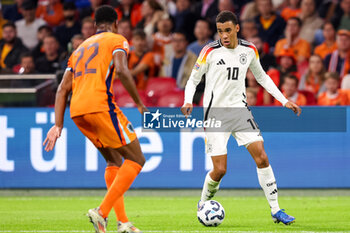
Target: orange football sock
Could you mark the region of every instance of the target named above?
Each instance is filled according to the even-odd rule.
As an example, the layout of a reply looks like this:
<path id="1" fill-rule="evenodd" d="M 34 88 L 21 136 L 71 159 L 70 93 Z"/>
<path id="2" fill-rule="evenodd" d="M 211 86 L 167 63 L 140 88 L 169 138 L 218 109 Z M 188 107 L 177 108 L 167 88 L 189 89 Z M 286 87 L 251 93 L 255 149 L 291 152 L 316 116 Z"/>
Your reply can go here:
<path id="1" fill-rule="evenodd" d="M 124 223 L 129 221 L 128 220 L 125 210 L 124 204 L 124 200 L 123 195 L 114 203 L 113 208 L 117 217 L 117 221 L 118 220 Z M 110 166 L 105 168 L 105 180 L 107 188 L 108 189 L 109 189 L 113 182 L 119 170 L 119 167 L 115 166 Z"/>
<path id="2" fill-rule="evenodd" d="M 142 168 L 139 164 L 130 160 L 125 160 L 123 164 L 120 168 L 117 175 L 104 198 L 100 206 L 100 213 L 104 218 L 108 217 L 110 211 L 115 203 L 129 188 L 138 174 L 139 174 Z"/>

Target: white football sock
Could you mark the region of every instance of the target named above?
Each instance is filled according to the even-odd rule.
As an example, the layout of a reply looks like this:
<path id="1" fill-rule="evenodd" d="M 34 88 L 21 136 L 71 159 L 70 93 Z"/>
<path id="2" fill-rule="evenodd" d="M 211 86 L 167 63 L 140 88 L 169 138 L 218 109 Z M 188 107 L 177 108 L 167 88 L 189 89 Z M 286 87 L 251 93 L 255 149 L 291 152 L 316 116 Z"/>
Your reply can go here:
<path id="1" fill-rule="evenodd" d="M 271 166 L 269 166 L 265 168 L 257 168 L 257 172 L 260 185 L 262 188 L 265 194 L 267 200 L 270 206 L 272 214 L 274 214 L 280 210 L 278 202 L 278 198 L 277 187 L 276 181 Z"/>
<path id="2" fill-rule="evenodd" d="M 221 180 L 219 181 L 215 181 L 211 178 L 209 174 L 212 171 L 209 171 L 206 176 L 203 187 L 202 191 L 201 200 L 202 202 L 209 200 L 214 197 L 215 193 L 219 190 L 219 187 Z"/>

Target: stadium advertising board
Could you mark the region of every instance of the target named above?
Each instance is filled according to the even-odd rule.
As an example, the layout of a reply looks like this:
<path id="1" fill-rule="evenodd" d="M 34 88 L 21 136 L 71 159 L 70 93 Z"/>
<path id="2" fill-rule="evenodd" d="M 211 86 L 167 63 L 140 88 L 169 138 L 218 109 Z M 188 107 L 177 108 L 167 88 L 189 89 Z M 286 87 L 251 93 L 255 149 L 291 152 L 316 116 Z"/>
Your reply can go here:
<path id="1" fill-rule="evenodd" d="M 43 149 L 42 144 L 46 134 L 54 121 L 54 110 L 50 108 L 1 108 L 0 113 L 0 188 L 105 188 L 104 177 L 105 162 L 94 146 L 80 132 L 69 117 L 69 110 L 65 116 L 65 126 L 54 150 L 47 154 Z M 350 188 L 350 178 L 348 174 L 350 167 L 350 159 L 349 108 L 336 107 L 330 108 L 312 107 L 303 109 L 303 114 L 298 118 L 292 112 L 285 109 L 273 107 L 261 107 L 251 109 L 260 128 L 265 141 L 265 148 L 268 155 L 280 188 Z M 133 184 L 133 188 L 201 188 L 206 172 L 211 169 L 211 160 L 204 155 L 204 134 L 201 129 L 189 128 L 183 128 L 170 132 L 150 128 L 144 129 L 145 125 L 142 117 L 137 109 L 129 108 L 122 110 L 132 123 L 139 137 L 140 142 L 147 161 L 142 171 Z M 231 138 L 228 145 L 228 166 L 227 173 L 222 182 L 221 187 L 226 188 L 259 188 L 254 161 L 244 147 L 238 147 L 235 141 Z M 179 109 L 165 109 L 159 108 L 160 113 L 168 113 L 181 114 Z M 156 109 L 151 109 L 151 114 L 156 112 Z"/>

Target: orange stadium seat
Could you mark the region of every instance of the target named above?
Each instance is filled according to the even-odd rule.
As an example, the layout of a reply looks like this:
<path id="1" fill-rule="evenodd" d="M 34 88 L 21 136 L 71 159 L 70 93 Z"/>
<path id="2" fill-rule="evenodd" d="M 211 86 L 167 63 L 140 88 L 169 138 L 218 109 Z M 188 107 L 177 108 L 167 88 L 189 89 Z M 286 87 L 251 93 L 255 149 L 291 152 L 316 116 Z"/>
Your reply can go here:
<path id="1" fill-rule="evenodd" d="M 184 101 L 184 91 L 182 90 L 174 90 L 162 96 L 158 99 L 157 106 L 160 107 L 180 107 L 183 105 Z"/>

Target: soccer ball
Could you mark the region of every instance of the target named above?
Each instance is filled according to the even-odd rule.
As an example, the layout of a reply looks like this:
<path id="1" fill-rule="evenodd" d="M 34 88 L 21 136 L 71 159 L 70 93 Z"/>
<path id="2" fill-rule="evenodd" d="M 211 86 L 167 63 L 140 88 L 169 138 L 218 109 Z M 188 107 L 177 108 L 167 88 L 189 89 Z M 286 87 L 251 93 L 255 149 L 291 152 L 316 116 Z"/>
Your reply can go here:
<path id="1" fill-rule="evenodd" d="M 205 226 L 216 226 L 220 225 L 223 221 L 225 216 L 225 211 L 221 204 L 218 202 L 214 200 L 210 200 L 203 203 L 200 207 L 197 212 L 197 216 L 200 223 L 201 223 Z"/>

